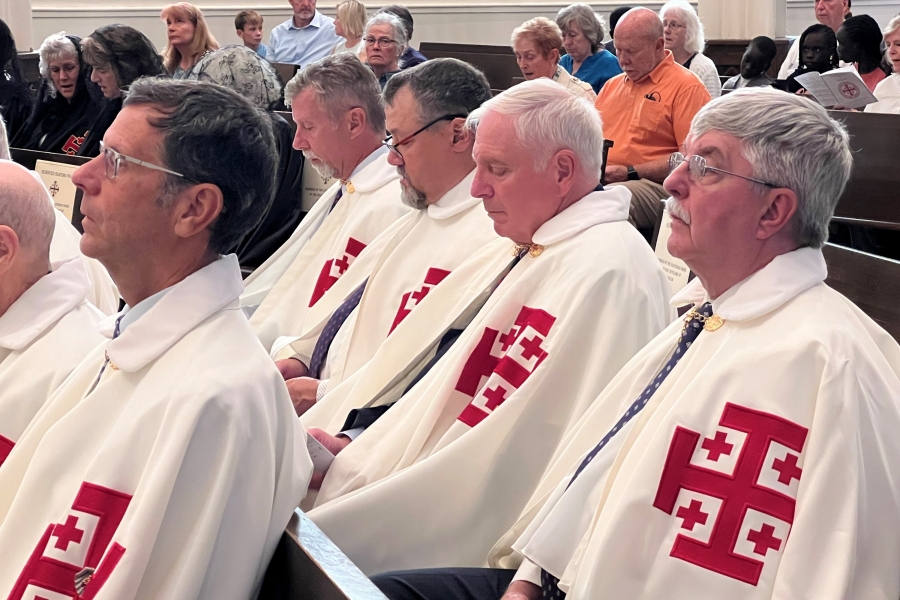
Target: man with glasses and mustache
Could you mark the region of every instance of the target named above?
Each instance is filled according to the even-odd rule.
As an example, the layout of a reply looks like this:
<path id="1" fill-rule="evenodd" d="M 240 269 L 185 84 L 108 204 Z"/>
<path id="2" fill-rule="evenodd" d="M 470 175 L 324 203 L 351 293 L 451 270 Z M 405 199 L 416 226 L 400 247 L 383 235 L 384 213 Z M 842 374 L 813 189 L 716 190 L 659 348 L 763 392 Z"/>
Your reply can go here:
<path id="1" fill-rule="evenodd" d="M 399 172 L 402 202 L 416 210 L 399 220 L 368 246 L 348 271 L 309 311 L 300 336 L 276 356 L 279 368 L 285 376 L 298 414 L 306 412 L 314 403 L 367 362 L 381 344 L 412 310 L 462 262 L 497 237 L 479 199 L 470 196 L 475 164 L 471 154 L 475 135 L 465 127 L 466 116 L 490 98 L 490 87 L 484 76 L 470 65 L 454 59 L 439 59 L 402 72 L 389 82 L 385 94 L 388 136 L 383 145 L 391 151 L 386 160 Z M 311 424 L 322 422 L 336 409 L 333 402 L 316 406 L 318 417 L 311 417 Z M 438 333 L 423 329 L 423 336 Z"/>
<path id="2" fill-rule="evenodd" d="M 275 354 L 289 342 L 288 338 L 276 341 L 279 336 L 299 336 L 307 313 L 344 274 L 373 240 L 411 209 L 401 201 L 400 176 L 387 159 L 389 150 L 381 144 L 385 136 L 384 109 L 378 84 L 373 73 L 352 54 L 327 56 L 300 71 L 285 87 L 285 99 L 290 103 L 296 130 L 294 145 L 323 177 L 337 180 L 321 197 L 287 241 L 246 280 L 241 302 L 251 316 L 250 321 L 264 347 Z"/>
<path id="3" fill-rule="evenodd" d="M 668 251 L 685 261 L 697 276 L 672 299 L 673 306 L 691 306 L 688 312 L 637 354 L 599 396 L 561 447 L 519 519 L 487 558 L 494 567 L 519 568 L 505 600 L 625 598 L 641 600 L 680 598 L 721 598 L 755 600 L 790 597 L 823 599 L 896 598 L 900 592 L 897 565 L 900 561 L 900 403 L 900 345 L 846 298 L 824 284 L 827 272 L 822 252 L 830 219 L 850 175 L 852 159 L 847 132 L 818 105 L 772 89 L 738 90 L 705 106 L 694 119 L 683 154 L 672 155 L 666 186 L 673 223 Z"/>
<path id="4" fill-rule="evenodd" d="M 122 109 L 105 134 L 100 155 L 74 172 L 73 183 L 84 192 L 82 251 L 105 265 L 125 300 L 125 309 L 98 324 L 104 340 L 81 362 L 43 406 L 0 467 L 0 596 L 8 598 L 254 598 L 286 524 L 305 492 L 312 465 L 283 381 L 238 308 L 242 282 L 236 255 L 220 255 L 256 226 L 273 194 L 276 151 L 270 121 L 248 101 L 226 88 L 202 82 L 142 79 L 132 85 Z"/>

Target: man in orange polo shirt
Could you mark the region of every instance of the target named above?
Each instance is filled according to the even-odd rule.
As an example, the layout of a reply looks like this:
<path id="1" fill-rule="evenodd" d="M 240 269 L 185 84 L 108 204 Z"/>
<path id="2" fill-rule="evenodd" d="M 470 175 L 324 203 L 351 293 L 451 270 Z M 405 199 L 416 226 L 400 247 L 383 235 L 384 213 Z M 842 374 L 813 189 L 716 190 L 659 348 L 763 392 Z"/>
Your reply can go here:
<path id="1" fill-rule="evenodd" d="M 617 56 L 624 73 L 610 80 L 601 90 L 595 104 L 602 117 L 606 137 L 616 143 L 609 151 L 605 182 L 625 185 L 632 193 L 631 220 L 639 229 L 651 231 L 662 212 L 662 201 L 669 196 L 661 184 L 669 173 L 668 160 L 672 153 L 678 151 L 687 136 L 694 116 L 711 98 L 699 77 L 675 62 L 670 51 L 664 48 L 663 25 L 657 14 L 647 8 L 636 8 L 627 12 L 618 23 L 616 31 Z"/>

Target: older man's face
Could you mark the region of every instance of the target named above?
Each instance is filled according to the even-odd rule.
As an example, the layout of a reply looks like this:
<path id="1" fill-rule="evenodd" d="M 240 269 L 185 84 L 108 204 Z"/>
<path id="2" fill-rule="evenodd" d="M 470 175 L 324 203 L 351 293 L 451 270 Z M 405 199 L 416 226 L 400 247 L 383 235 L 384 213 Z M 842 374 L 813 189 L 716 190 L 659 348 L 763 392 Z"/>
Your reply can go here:
<path id="1" fill-rule="evenodd" d="M 631 29 L 622 28 L 616 39 L 617 57 L 621 67 L 628 78 L 632 81 L 637 82 L 648 76 L 659 63 L 665 41 L 664 38 L 659 38 L 654 41 L 649 39 L 644 35 L 636 33 Z"/>
<path id="2" fill-rule="evenodd" d="M 314 17 L 316 8 L 316 0 L 290 0 L 291 7 L 295 16 L 302 20 L 312 19 Z"/>
<path id="3" fill-rule="evenodd" d="M 668 211 L 672 217 L 672 230 L 668 242 L 668 252 L 685 261 L 694 271 L 702 276 L 710 265 L 720 264 L 732 256 L 752 251 L 759 238 L 759 224 L 764 212 L 764 197 L 758 193 L 754 184 L 742 178 L 707 170 L 702 180 L 696 182 L 691 178 L 687 164 L 682 164 L 664 181 L 664 187 L 672 195 Z M 735 137 L 717 132 L 710 132 L 696 139 L 688 139 L 685 156 L 700 155 L 706 159 L 708 166 L 753 178 L 752 165 L 742 156 L 739 142 Z"/>
<path id="4" fill-rule="evenodd" d="M 558 212 L 562 199 L 558 197 L 559 189 L 555 184 L 555 175 L 552 169 L 552 160 L 541 172 L 535 169 L 534 150 L 521 146 L 516 139 L 514 125 L 510 117 L 488 111 L 479 125 L 473 152 L 476 165 L 476 171 L 471 190 L 472 196 L 481 198 L 497 233 L 518 243 L 530 243 L 536 230 Z"/>
<path id="5" fill-rule="evenodd" d="M 849 9 L 847 5 L 847 0 L 815 0 L 815 10 L 816 18 L 820 23 L 828 26 L 835 30 L 839 27 Z"/>
<path id="6" fill-rule="evenodd" d="M 177 240 L 173 228 L 173 208 L 160 202 L 166 175 L 159 171 L 125 161 L 121 162 L 115 180 L 107 177 L 104 154 L 98 157 L 76 170 L 72 178 L 74 184 L 84 192 L 81 205 L 84 233 L 81 240 L 81 250 L 86 255 L 97 259 L 108 267 L 130 264 L 144 256 L 155 254 L 157 248 L 164 249 Z M 165 168 L 162 156 L 162 134 L 148 123 L 148 118 L 159 115 L 153 108 L 146 106 L 128 106 L 121 111 L 104 136 L 105 146 L 128 156 Z"/>
<path id="7" fill-rule="evenodd" d="M 293 145 L 294 149 L 301 151 L 321 176 L 327 179 L 339 176 L 344 163 L 344 156 L 352 149 L 350 138 L 343 126 L 333 124 L 330 116 L 320 105 L 313 90 L 307 88 L 295 97 L 291 107 L 292 115 L 297 127 Z"/>

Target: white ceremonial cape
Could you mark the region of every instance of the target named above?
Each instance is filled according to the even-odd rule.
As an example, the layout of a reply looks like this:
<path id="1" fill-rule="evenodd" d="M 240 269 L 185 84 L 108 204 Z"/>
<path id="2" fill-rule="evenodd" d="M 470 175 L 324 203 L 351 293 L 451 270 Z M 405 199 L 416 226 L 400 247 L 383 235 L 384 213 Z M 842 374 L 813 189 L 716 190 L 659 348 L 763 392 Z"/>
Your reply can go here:
<path id="1" fill-rule="evenodd" d="M 51 272 L 40 279 L 18 298 L 0 318 L 0 466 L 4 462 L 19 437 L 48 398 L 89 352 L 104 340 L 96 328 L 105 315 L 86 300 L 91 291 L 91 284 L 82 261 L 73 258 L 60 263 L 53 263 Z"/>
<path id="2" fill-rule="evenodd" d="M 566 490 L 575 468 L 637 398 L 671 356 L 684 323 L 676 321 L 628 363 L 571 433 L 518 523 L 493 551 L 492 565 L 514 566 L 504 543 L 522 534 L 512 547 L 555 576 L 570 600 L 609 598 L 684 600 L 702 598 L 741 600 L 783 598 L 847 599 L 898 598 L 900 589 L 900 463 L 900 345 L 847 299 L 825 285 L 826 267 L 820 250 L 805 248 L 781 256 L 713 301 L 714 313 L 725 320 L 717 331 L 702 331 L 641 412 L 616 435 Z M 673 304 L 705 301 L 705 292 L 697 278 L 673 299 Z"/>
<path id="3" fill-rule="evenodd" d="M 517 517 L 566 431 L 575 425 L 585 409 L 624 363 L 671 320 L 667 301 L 671 289 L 649 246 L 626 221 L 631 193 L 616 189 L 592 193 L 544 224 L 532 238 L 544 248 L 540 256 L 526 256 L 508 274 L 453 347 L 409 393 L 337 456 L 326 476 L 314 510 L 308 514 L 365 573 L 421 567 L 485 565 L 488 549 Z M 419 311 L 427 318 L 426 301 L 409 317 L 409 326 L 415 327 Z"/>
<path id="4" fill-rule="evenodd" d="M 278 336 L 296 336 L 300 334 L 306 313 L 343 274 L 367 245 L 399 218 L 413 209 L 402 204 L 398 170 L 387 162 L 387 148 L 377 158 L 361 170 L 348 184 L 348 190 L 329 213 L 341 183 L 337 182 L 327 191 L 307 215 L 289 240 L 246 280 L 241 302 L 246 308 L 258 305 L 249 322 L 268 351 Z"/>
<path id="5" fill-rule="evenodd" d="M 87 299 L 106 315 L 112 315 L 118 311 L 120 297 L 116 286 L 104 266 L 98 261 L 82 254 L 80 248 L 81 235 L 59 210 L 54 209 L 56 219 L 55 226 L 50 248 L 50 262 L 59 262 L 77 256 L 83 264 L 91 285 Z"/>
<path id="6" fill-rule="evenodd" d="M 172 286 L 156 303 L 114 339 L 92 351 L 38 413 L 0 469 L 0 597 L 16 600 L 36 597 L 88 599 L 251 598 L 256 594 L 269 561 L 293 510 L 305 492 L 312 466 L 287 391 L 276 368 L 256 339 L 237 302 L 243 286 L 236 257 L 229 254 Z M 101 323 L 102 333 L 111 338 L 116 322 L 116 316 Z M 93 570 L 84 590 L 78 590 L 75 582 Z"/>
<path id="7" fill-rule="evenodd" d="M 331 345 L 326 363 L 328 387 L 333 387 L 368 361 L 387 337 L 435 287 L 476 251 L 498 237 L 480 199 L 470 196 L 474 170 L 440 199 L 423 210 L 418 210 L 400 219 L 365 250 L 360 258 L 308 313 L 303 336 L 284 349 L 305 357 L 311 357 L 319 336 L 335 309 L 368 277 L 368 281 L 358 308 L 339 331 Z M 379 253 L 377 257 L 368 258 L 369 251 Z"/>

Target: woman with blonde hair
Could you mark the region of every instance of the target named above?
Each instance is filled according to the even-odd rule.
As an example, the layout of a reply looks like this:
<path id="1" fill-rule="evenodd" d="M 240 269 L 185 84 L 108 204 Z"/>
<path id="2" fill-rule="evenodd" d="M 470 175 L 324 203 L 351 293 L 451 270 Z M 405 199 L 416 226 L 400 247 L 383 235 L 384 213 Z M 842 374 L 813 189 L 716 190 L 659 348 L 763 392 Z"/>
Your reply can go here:
<path id="1" fill-rule="evenodd" d="M 365 44 L 362 39 L 368 18 L 365 6 L 358 0 L 345 0 L 336 6 L 336 17 L 334 23 L 336 35 L 346 38 L 338 42 L 330 54 L 353 53 L 364 63 L 366 59 Z"/>
<path id="2" fill-rule="evenodd" d="M 163 62 L 167 72 L 175 79 L 197 79 L 197 68 L 201 61 L 220 46 L 211 33 L 200 9 L 186 2 L 181 2 L 164 7 L 159 17 L 166 22 L 168 43 L 163 53 Z"/>

